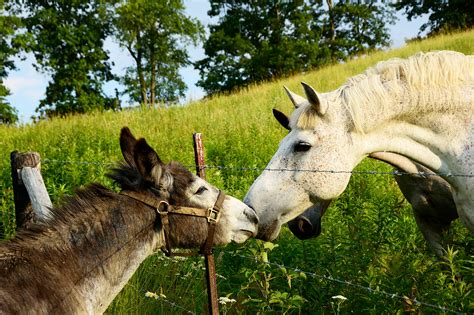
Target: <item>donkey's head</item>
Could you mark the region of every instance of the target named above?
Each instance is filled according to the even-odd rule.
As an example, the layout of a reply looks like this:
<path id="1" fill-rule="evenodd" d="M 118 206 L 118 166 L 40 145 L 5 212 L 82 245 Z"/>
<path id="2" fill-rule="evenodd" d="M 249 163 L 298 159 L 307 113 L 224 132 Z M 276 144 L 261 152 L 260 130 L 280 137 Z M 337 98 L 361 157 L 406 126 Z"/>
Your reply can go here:
<path id="1" fill-rule="evenodd" d="M 219 190 L 204 180 L 193 174 L 187 169 L 177 162 L 163 163 L 158 155 L 143 138 L 137 140 L 126 126 L 121 132 L 120 141 L 122 153 L 126 162 L 110 176 L 120 184 L 123 190 L 132 191 L 145 194 L 150 197 L 165 201 L 174 206 L 204 209 L 212 208 L 218 198 Z M 222 204 L 220 218 L 216 225 L 214 237 L 214 244 L 225 244 L 232 241 L 240 243 L 256 235 L 258 219 L 254 210 L 235 198 L 226 196 Z M 192 248 L 201 246 L 206 240 L 209 226 L 206 217 L 196 217 L 187 215 L 169 214 L 169 242 L 172 247 Z"/>

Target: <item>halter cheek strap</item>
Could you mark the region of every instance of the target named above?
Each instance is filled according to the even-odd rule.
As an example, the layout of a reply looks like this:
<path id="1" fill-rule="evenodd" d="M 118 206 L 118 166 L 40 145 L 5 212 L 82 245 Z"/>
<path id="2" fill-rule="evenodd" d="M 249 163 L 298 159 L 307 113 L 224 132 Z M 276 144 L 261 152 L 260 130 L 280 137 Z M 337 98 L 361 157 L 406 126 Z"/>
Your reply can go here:
<path id="1" fill-rule="evenodd" d="M 195 217 L 206 217 L 209 225 L 207 238 L 205 243 L 201 249 L 200 253 L 208 255 L 212 253 L 212 248 L 216 225 L 220 219 L 222 206 L 226 196 L 225 193 L 220 190 L 216 201 L 214 205 L 208 209 L 188 207 L 183 207 L 170 205 L 167 201 L 157 199 L 147 194 L 130 191 L 123 191 L 121 194 L 141 202 L 156 209 L 157 212 L 160 216 L 162 226 L 162 230 L 165 246 L 160 249 L 165 253 L 166 256 L 192 256 L 198 254 L 193 252 L 183 253 L 172 252 L 172 250 L 169 238 L 170 233 L 169 216 L 170 214 L 194 216 Z"/>

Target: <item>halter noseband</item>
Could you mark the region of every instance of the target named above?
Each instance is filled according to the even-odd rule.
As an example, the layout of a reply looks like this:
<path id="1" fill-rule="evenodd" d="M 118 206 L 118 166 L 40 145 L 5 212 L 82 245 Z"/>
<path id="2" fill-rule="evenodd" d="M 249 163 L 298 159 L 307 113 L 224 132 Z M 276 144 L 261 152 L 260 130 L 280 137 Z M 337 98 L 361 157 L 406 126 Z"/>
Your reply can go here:
<path id="1" fill-rule="evenodd" d="M 174 252 L 173 254 L 169 238 L 169 214 L 185 215 L 197 217 L 206 217 L 208 224 L 208 234 L 205 243 L 199 253 L 206 255 L 210 255 L 212 252 L 212 248 L 216 225 L 220 219 L 222 206 L 226 196 L 223 191 L 220 190 L 216 201 L 213 206 L 206 209 L 202 208 L 186 207 L 170 205 L 166 200 L 158 200 L 146 194 L 130 191 L 123 191 L 121 194 L 141 202 L 156 209 L 157 213 L 160 215 L 162 226 L 163 235 L 165 242 L 165 246 L 161 248 L 166 256 L 192 256 L 198 253 L 184 253 Z"/>

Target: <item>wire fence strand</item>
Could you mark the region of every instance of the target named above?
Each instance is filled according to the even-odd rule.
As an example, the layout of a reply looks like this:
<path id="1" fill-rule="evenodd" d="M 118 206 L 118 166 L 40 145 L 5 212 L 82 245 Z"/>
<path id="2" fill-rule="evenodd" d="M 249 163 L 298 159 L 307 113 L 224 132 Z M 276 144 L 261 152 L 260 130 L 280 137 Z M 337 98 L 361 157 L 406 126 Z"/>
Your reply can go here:
<path id="1" fill-rule="evenodd" d="M 370 170 L 365 171 L 351 170 L 353 171 L 335 170 L 309 169 L 277 168 L 247 167 L 233 166 L 207 165 L 203 167 L 209 169 L 239 171 L 261 172 L 265 171 L 274 172 L 301 172 L 324 173 L 345 173 L 361 175 L 390 175 L 397 176 L 406 175 L 426 177 L 433 176 L 458 177 L 474 177 L 474 174 L 431 173 L 422 172 L 414 173 L 410 173 L 396 170 L 391 172 Z M 456 314 L 463 314 L 463 313 L 447 308 L 441 305 L 429 303 L 395 293 L 391 293 L 380 289 L 376 289 L 349 281 L 337 278 L 330 275 L 323 275 L 268 261 L 263 263 L 279 268 L 283 268 L 297 272 L 301 272 L 313 278 L 317 278 L 340 284 L 365 291 L 370 293 L 380 295 L 392 299 L 396 299 L 405 301 L 409 300 L 417 305 L 427 307 L 439 311 Z M 42 162 L 47 164 L 52 163 L 83 165 L 91 165 L 111 167 L 116 166 L 117 163 L 96 162 L 88 161 L 60 160 L 54 159 L 42 159 Z M 148 296 L 162 302 L 166 303 L 172 307 L 188 314 L 197 314 L 189 310 L 173 301 L 152 293 Z M 225 251 L 222 251 L 226 254 L 254 261 L 259 262 L 257 258 Z M 185 165 L 190 169 L 195 169 L 196 165 Z"/>
<path id="2" fill-rule="evenodd" d="M 229 171 L 254 172 L 261 172 L 265 171 L 272 172 L 297 172 L 320 173 L 346 174 L 367 175 L 384 175 L 401 176 L 405 175 L 414 176 L 418 176 L 427 178 L 432 176 L 451 177 L 462 177 L 473 178 L 474 174 L 441 173 L 431 172 L 406 172 L 397 170 L 391 171 L 365 170 L 337 170 L 315 169 L 280 168 L 255 167 L 235 166 L 211 165 L 204 165 L 202 169 L 211 169 Z M 46 163 L 72 164 L 81 165 L 93 165 L 113 167 L 118 163 L 95 162 L 87 161 L 60 160 L 52 159 L 42 159 L 42 162 Z M 196 165 L 183 165 L 189 169 L 195 169 Z"/>
<path id="3" fill-rule="evenodd" d="M 284 268 L 288 270 L 292 270 L 296 272 L 301 272 L 305 274 L 314 278 L 318 278 L 337 283 L 347 286 L 359 289 L 364 290 L 372 294 L 376 294 L 381 295 L 388 298 L 394 299 L 405 300 L 403 301 L 409 300 L 418 305 L 424 306 L 433 309 L 441 311 L 448 313 L 459 314 L 463 314 L 463 313 L 447 308 L 441 305 L 424 302 L 419 300 L 415 298 L 410 298 L 406 296 L 401 295 L 397 293 L 391 293 L 386 291 L 365 286 L 358 284 L 353 283 L 349 281 L 336 278 L 337 277 L 322 275 L 316 273 L 302 270 L 298 268 L 288 266 L 268 261 L 266 262 L 261 262 L 268 265 L 280 268 Z M 235 257 L 238 257 L 259 262 L 258 257 L 252 257 L 244 255 L 232 253 L 233 252 L 222 251 L 225 253 Z"/>

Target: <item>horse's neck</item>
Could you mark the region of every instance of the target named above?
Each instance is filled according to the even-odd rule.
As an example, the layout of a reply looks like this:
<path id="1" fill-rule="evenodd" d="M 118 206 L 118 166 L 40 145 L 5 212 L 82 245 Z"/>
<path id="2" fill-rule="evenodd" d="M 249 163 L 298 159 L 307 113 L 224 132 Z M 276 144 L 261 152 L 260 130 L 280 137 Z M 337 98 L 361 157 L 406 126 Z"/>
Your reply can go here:
<path id="1" fill-rule="evenodd" d="M 393 99 L 387 99 L 386 104 L 372 104 L 371 108 L 360 109 L 367 114 L 359 115 L 359 126 L 362 126 L 363 132 L 357 134 L 363 145 L 361 146 L 362 154 L 380 151 L 389 151 L 401 154 L 421 163 L 432 170 L 442 173 L 454 172 L 449 165 L 450 155 L 454 149 L 461 148 L 468 134 L 470 121 L 466 117 L 472 117 L 472 107 L 468 104 L 473 101 L 466 98 L 469 93 L 464 93 L 462 90 L 452 94 L 448 92 L 438 94 L 439 99 L 432 99 L 426 91 L 420 93 L 417 100 L 410 100 L 404 101 L 402 96 L 397 96 Z"/>
<path id="2" fill-rule="evenodd" d="M 80 254 L 78 259 L 82 269 L 78 275 L 74 287 L 71 291 L 72 296 L 66 296 L 64 303 L 68 303 L 68 299 L 81 301 L 85 312 L 92 314 L 103 313 L 114 298 L 122 289 L 142 262 L 153 253 L 154 249 L 160 246 L 161 239 L 155 228 L 156 214 L 141 203 L 134 202 L 130 205 L 122 205 L 106 211 L 107 215 L 98 222 L 90 223 L 93 228 L 101 227 L 91 235 L 97 239 L 93 239 L 88 235 L 82 235 L 83 239 L 75 239 L 74 242 L 82 244 L 81 248 L 72 249 Z M 77 231 L 70 231 L 70 236 Z M 83 224 L 87 226 L 88 222 Z"/>

